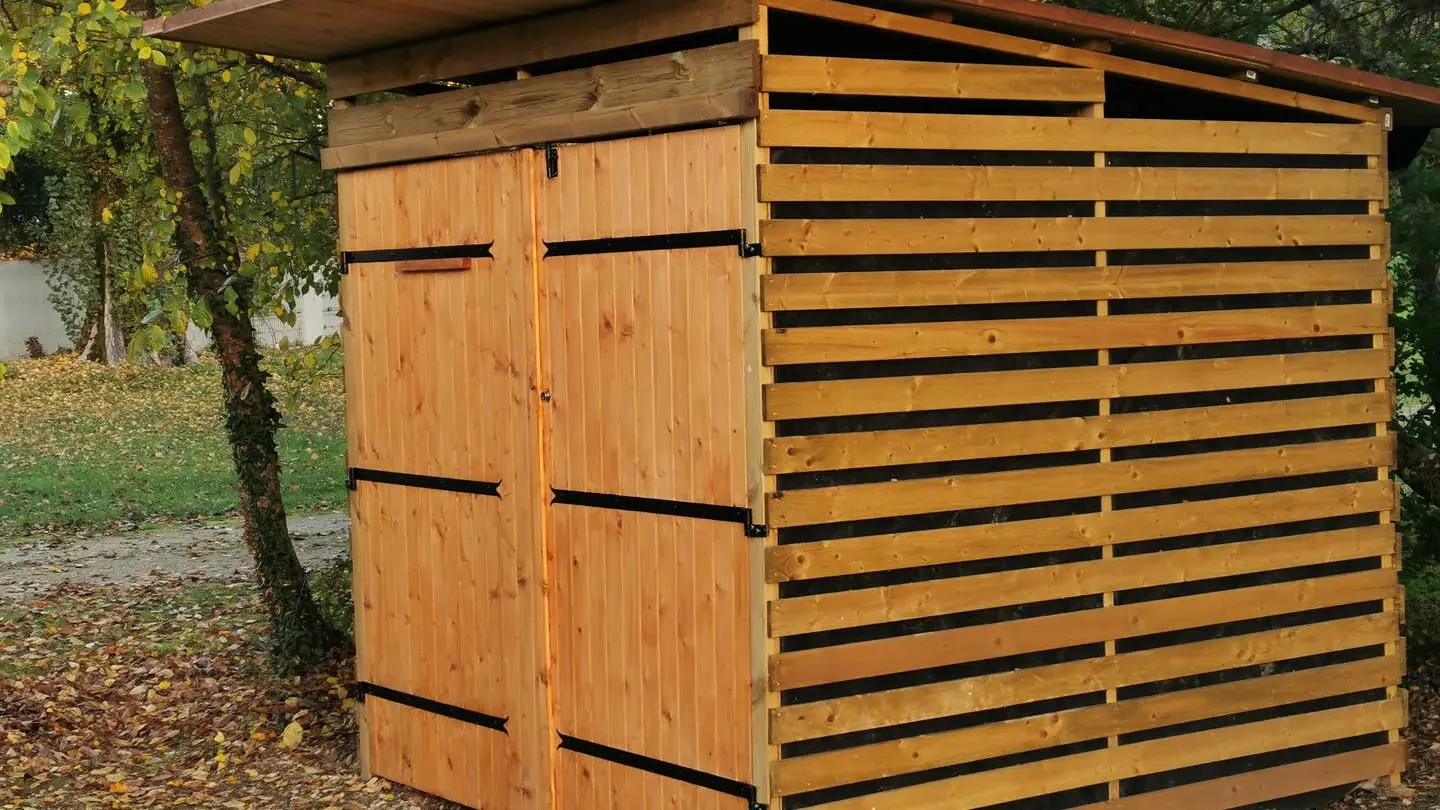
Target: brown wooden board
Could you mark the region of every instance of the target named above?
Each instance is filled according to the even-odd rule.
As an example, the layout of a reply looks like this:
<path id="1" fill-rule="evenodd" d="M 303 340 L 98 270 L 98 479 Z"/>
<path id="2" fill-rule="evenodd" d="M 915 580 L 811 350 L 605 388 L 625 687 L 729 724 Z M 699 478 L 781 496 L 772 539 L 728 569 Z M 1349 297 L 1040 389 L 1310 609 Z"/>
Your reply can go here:
<path id="1" fill-rule="evenodd" d="M 331 113 L 330 144 L 321 155 L 326 168 L 339 169 L 517 147 L 555 141 L 578 140 L 754 117 L 759 79 L 758 54 L 753 42 L 736 42 L 508 82 L 390 102 L 337 108 Z"/>

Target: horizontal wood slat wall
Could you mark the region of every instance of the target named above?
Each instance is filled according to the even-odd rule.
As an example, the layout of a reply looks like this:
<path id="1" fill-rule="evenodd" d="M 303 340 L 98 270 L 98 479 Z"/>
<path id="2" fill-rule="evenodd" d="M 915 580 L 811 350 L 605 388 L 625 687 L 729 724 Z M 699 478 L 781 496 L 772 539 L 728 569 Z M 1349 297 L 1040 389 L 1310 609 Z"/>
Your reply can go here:
<path id="1" fill-rule="evenodd" d="M 1389 375 L 1387 274 L 1383 128 L 1351 106 L 1262 92 L 1251 99 L 1349 118 L 1349 123 L 1300 123 L 1253 109 L 1230 121 L 1126 118 L 1106 96 L 1105 71 L 1136 75 L 1133 64 L 933 20 L 823 0 L 779 0 L 776 10 L 887 31 L 886 59 L 871 59 L 863 43 L 773 34 L 762 75 L 760 237 L 769 272 L 761 278 L 762 355 L 774 378 L 764 391 L 767 521 L 778 541 L 766 549 L 769 686 L 780 698 L 770 713 L 770 803 L 783 810 L 950 810 L 1027 802 L 1023 806 L 1218 810 L 1390 774 L 1404 753 L 1393 733 L 1405 724 L 1392 522 L 1394 439 L 1380 428 L 1395 412 Z M 1106 116 L 1076 116 L 1077 105 L 1102 102 Z M 894 33 L 915 35 L 913 58 Z"/>

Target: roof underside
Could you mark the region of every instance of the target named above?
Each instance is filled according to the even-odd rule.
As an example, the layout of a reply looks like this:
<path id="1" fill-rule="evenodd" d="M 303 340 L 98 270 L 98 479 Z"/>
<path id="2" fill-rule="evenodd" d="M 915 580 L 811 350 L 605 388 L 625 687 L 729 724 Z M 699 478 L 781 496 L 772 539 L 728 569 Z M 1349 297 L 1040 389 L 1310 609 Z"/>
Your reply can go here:
<path id="1" fill-rule="evenodd" d="M 1253 46 L 1027 0 L 862 0 L 864 4 L 885 5 L 916 11 L 942 9 L 954 16 L 955 23 L 995 27 L 1045 40 L 1071 42 L 1105 40 L 1118 53 L 1137 59 L 1224 76 L 1256 70 L 1258 82 L 1353 102 L 1376 101 L 1379 106 L 1394 108 L 1399 126 L 1440 127 L 1440 89 Z M 146 24 L 149 35 L 198 44 L 323 62 L 523 18 L 596 4 L 598 0 L 219 0 L 210 5 Z"/>
<path id="2" fill-rule="evenodd" d="M 596 3 L 596 0 L 219 0 L 208 5 L 158 20 L 147 25 L 147 34 L 194 44 L 322 62 L 386 47 Z"/>

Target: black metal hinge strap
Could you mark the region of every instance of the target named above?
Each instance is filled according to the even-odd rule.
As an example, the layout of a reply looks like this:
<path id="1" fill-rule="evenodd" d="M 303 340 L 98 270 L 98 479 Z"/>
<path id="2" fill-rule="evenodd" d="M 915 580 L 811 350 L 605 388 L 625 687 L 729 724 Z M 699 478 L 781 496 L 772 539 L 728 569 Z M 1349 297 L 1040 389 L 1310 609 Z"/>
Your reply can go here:
<path id="1" fill-rule="evenodd" d="M 441 716 L 508 734 L 506 726 L 508 719 L 432 700 L 411 694 L 369 683 L 358 683 L 357 687 L 362 699 L 371 696 L 393 703 L 424 711 Z"/>
<path id="2" fill-rule="evenodd" d="M 402 261 L 465 258 L 493 258 L 492 252 L 493 242 L 485 244 L 358 251 L 350 251 L 342 254 L 342 267 L 348 269 L 348 265 L 368 263 L 389 263 Z"/>
<path id="3" fill-rule="evenodd" d="M 561 742 L 559 748 L 612 763 L 657 775 L 746 800 L 752 807 L 756 806 L 756 787 L 747 783 L 647 756 L 566 735 L 560 733 Z"/>
<path id="4" fill-rule="evenodd" d="M 746 232 L 742 229 L 682 233 L 546 242 L 545 258 L 569 256 L 659 251 L 735 246 L 742 258 L 758 254 L 748 252 L 757 247 L 746 241 Z"/>
<path id="5" fill-rule="evenodd" d="M 544 146 L 545 157 L 546 173 L 547 179 L 556 179 L 559 175 L 559 161 L 558 150 L 556 146 L 552 144 L 548 144 Z"/>
<path id="6" fill-rule="evenodd" d="M 764 530 L 751 522 L 751 514 L 748 508 L 710 504 L 558 489 L 552 489 L 553 495 L 552 503 L 652 514 L 682 517 L 740 524 L 746 527 L 747 536 L 766 536 L 763 532 L 757 535 L 751 533 L 757 529 Z"/>
<path id="7" fill-rule="evenodd" d="M 499 497 L 499 482 L 487 482 L 359 468 L 349 468 L 347 478 L 347 487 L 353 491 L 356 487 L 357 482 L 362 481 L 411 487 Z"/>

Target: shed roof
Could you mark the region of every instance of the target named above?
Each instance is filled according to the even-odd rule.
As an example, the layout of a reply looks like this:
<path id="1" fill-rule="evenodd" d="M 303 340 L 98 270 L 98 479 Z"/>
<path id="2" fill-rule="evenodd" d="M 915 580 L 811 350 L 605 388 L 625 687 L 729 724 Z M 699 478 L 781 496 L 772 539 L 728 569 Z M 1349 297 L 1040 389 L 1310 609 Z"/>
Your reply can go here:
<path id="1" fill-rule="evenodd" d="M 210 5 L 146 23 L 148 35 L 197 44 L 324 62 L 389 47 L 547 13 L 598 3 L 594 0 L 218 0 Z M 1377 100 L 1378 104 L 1396 109 L 1398 123 L 1414 127 L 1440 126 L 1440 89 L 1295 55 L 1211 37 L 1028 0 L 898 0 L 902 6 L 947 9 L 960 23 L 984 20 L 1056 38 L 1103 39 L 1132 57 L 1223 75 L 1254 69 L 1262 82 L 1353 101 Z"/>
<path id="2" fill-rule="evenodd" d="M 209 5 L 147 22 L 145 31 L 148 35 L 201 45 L 322 62 L 386 47 L 595 3 L 595 0 L 218 0 Z"/>

